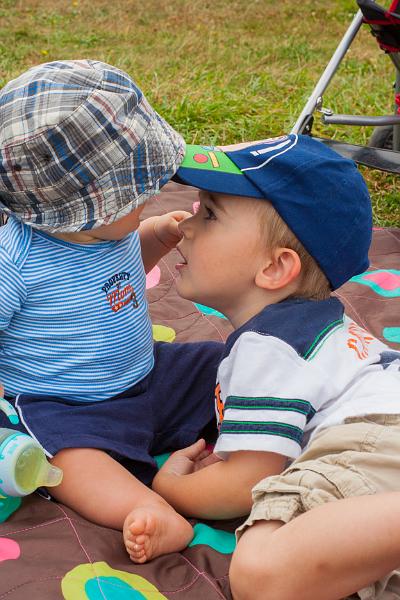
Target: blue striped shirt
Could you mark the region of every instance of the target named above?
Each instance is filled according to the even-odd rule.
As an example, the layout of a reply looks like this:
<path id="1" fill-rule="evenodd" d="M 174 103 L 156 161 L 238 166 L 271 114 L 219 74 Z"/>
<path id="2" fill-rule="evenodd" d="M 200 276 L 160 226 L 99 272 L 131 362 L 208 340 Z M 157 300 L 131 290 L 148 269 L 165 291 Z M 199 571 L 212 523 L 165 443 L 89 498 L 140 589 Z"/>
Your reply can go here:
<path id="1" fill-rule="evenodd" d="M 141 257 L 139 236 L 136 231 L 120 241 L 107 241 L 91 244 L 76 244 L 57 239 L 10 218 L 7 224 L 0 228 L 0 381 L 4 384 L 7 394 L 14 396 L 22 392 L 56 396 L 77 401 L 94 401 L 106 399 L 124 391 L 147 375 L 153 365 L 153 345 L 151 325 L 145 293 L 145 274 Z"/>

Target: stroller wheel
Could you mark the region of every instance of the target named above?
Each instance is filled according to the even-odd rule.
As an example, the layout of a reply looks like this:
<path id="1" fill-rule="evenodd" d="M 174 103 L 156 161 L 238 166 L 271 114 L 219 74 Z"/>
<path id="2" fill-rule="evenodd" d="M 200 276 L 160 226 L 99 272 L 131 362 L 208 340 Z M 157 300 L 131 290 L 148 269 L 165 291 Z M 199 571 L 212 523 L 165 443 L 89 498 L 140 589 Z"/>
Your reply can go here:
<path id="1" fill-rule="evenodd" d="M 375 127 L 372 134 L 367 146 L 378 148 L 391 149 L 393 148 L 393 125 L 383 126 Z"/>

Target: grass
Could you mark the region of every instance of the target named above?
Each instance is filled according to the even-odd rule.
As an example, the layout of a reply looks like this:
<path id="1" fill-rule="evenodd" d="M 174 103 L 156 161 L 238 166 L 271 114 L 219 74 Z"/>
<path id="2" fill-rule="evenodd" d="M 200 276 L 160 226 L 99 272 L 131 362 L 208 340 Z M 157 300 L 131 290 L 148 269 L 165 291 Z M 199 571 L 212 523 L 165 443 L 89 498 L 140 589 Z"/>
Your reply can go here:
<path id="1" fill-rule="evenodd" d="M 356 11 L 354 0 L 334 0 L 322 8 L 319 0 L 304 0 L 300 3 L 284 0 L 204 0 L 200 3 L 189 0 L 9 0 L 2 0 L 0 7 L 0 87 L 33 64 L 59 59 L 91 58 L 111 63 L 129 72 L 142 88 L 155 108 L 192 143 L 228 143 L 277 135 L 289 131 Z M 378 47 L 367 28 L 363 28 L 326 93 L 323 104 L 341 113 L 388 114 L 392 112 L 393 95 L 392 82 L 394 75 L 390 61 Z M 381 226 L 400 226 L 400 209 L 395 176 L 363 169 L 372 194 L 375 224 Z M 371 135 L 372 128 L 326 127 L 317 124 L 315 131 L 324 135 L 365 144 Z"/>

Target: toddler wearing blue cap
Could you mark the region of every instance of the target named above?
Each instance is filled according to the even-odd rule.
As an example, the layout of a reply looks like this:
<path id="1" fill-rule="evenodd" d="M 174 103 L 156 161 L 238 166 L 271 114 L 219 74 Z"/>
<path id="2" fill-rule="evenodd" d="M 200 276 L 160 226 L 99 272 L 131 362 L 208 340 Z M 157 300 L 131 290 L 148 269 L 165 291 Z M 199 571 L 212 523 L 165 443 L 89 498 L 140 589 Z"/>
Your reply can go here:
<path id="1" fill-rule="evenodd" d="M 205 457 L 204 441 L 172 455 L 155 477 L 152 487 L 182 514 L 214 520 L 251 515 L 238 530 L 239 541 L 230 572 L 234 599 L 341 598 L 361 590 L 360 598 L 382 598 L 374 590 L 391 589 L 387 573 L 397 566 L 399 545 L 392 542 L 390 535 L 376 535 L 382 521 L 376 519 L 377 500 L 382 508 L 387 497 L 353 498 L 382 492 L 400 492 L 400 353 L 392 350 L 346 316 L 341 301 L 330 292 L 367 268 L 372 223 L 370 198 L 364 181 L 353 162 L 341 157 L 320 142 L 306 136 L 287 135 L 234 150 L 189 145 L 177 173 L 180 182 L 200 187 L 200 208 L 194 216 L 178 224 L 183 236 L 177 247 L 181 255 L 176 283 L 180 295 L 223 312 L 234 326 L 218 368 L 215 397 L 219 434 L 213 454 Z M 155 528 L 156 517 L 150 508 L 146 517 L 133 518 L 126 544 L 131 555 L 149 558 L 163 533 Z M 399 502 L 399 494 L 389 495 L 389 507 Z"/>

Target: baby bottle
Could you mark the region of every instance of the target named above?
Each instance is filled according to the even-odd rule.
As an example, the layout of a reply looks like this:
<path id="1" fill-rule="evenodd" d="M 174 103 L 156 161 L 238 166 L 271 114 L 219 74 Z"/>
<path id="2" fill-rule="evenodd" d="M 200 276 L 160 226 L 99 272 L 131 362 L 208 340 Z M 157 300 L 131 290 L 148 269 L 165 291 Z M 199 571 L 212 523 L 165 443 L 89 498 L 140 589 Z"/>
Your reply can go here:
<path id="1" fill-rule="evenodd" d="M 37 441 L 28 435 L 11 429 L 0 428 L 0 495 L 17 497 L 28 495 L 41 486 L 47 487 L 56 486 L 62 481 L 62 471 L 48 462 L 42 448 Z M 0 408 L 8 417 L 12 424 L 16 424 L 20 421 L 17 413 L 9 402 L 0 397 Z"/>

